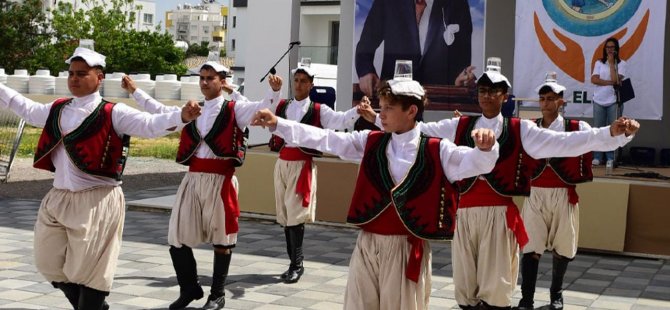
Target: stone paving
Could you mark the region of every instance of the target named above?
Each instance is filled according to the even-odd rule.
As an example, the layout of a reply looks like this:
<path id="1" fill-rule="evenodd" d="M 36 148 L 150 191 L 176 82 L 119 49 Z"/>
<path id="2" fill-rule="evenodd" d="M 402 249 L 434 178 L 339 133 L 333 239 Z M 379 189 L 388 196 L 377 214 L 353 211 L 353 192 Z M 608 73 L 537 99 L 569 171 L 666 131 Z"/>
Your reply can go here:
<path id="1" fill-rule="evenodd" d="M 282 284 L 277 276 L 286 269 L 288 262 L 285 252 L 284 234 L 278 225 L 266 220 L 244 219 L 240 221 L 241 232 L 234 253 L 226 286 L 227 296 L 226 307 L 232 309 L 341 309 L 348 269 L 348 262 L 357 234 L 356 229 L 319 225 L 308 225 L 305 236 L 305 274 L 297 284 Z M 649 259 L 579 253 L 575 261 L 570 264 L 565 280 L 568 290 L 564 293 L 567 309 L 670 309 L 670 262 L 662 259 Z M 164 212 L 147 212 L 128 210 L 126 217 L 123 244 L 113 289 L 108 299 L 112 309 L 165 309 L 178 295 L 178 288 L 168 252 L 166 238 L 169 214 Z M 36 272 L 32 257 L 33 226 L 39 204 L 37 200 L 0 199 L 0 309 L 68 309 L 69 305 L 61 292 L 54 289 Z M 454 296 L 449 243 L 433 243 L 433 279 L 430 309 L 448 309 L 457 308 Z M 551 274 L 551 255 L 544 255 L 541 261 L 536 298 L 536 307 L 548 303 Z M 210 285 L 212 268 L 212 251 L 206 245 L 194 250 L 201 282 L 205 286 Z M 173 194 L 176 188 L 170 187 L 127 194 L 127 201 Z M 205 299 L 192 303 L 193 309 L 203 306 Z M 514 296 L 514 304 L 521 297 L 518 288 Z"/>

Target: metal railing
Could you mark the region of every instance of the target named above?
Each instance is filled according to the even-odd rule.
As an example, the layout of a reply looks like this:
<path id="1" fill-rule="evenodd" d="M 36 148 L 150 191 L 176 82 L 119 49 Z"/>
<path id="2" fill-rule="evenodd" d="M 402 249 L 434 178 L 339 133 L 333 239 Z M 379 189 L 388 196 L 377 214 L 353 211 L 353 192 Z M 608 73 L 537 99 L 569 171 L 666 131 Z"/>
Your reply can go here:
<path id="1" fill-rule="evenodd" d="M 25 121 L 17 116 L 11 110 L 0 108 L 0 182 L 4 183 L 8 180 L 11 167 L 15 156 L 18 149 L 25 125 Z"/>

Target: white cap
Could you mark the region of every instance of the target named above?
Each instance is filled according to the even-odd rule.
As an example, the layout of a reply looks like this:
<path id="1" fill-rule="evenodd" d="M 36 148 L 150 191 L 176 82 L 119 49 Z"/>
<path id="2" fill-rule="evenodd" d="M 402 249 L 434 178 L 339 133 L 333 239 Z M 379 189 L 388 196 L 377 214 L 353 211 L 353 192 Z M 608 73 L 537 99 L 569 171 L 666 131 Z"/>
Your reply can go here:
<path id="1" fill-rule="evenodd" d="M 394 79 L 388 81 L 390 87 L 393 94 L 398 95 L 414 97 L 418 99 L 422 99 L 425 94 L 425 90 L 417 81 L 411 80 L 398 80 Z"/>
<path id="2" fill-rule="evenodd" d="M 556 74 L 555 72 L 548 72 L 545 79 L 545 82 L 536 88 L 536 92 L 539 92 L 541 88 L 545 87 L 546 86 L 550 87 L 554 93 L 558 94 L 566 90 L 566 87 L 557 83 Z"/>
<path id="3" fill-rule="evenodd" d="M 200 66 L 198 70 L 199 73 L 200 69 L 201 71 L 203 67 L 208 66 L 215 70 L 215 71 L 219 73 L 224 72 L 227 74 L 230 73 L 230 69 L 225 66 L 224 66 L 218 62 L 214 61 L 207 61 L 207 62 Z"/>
<path id="4" fill-rule="evenodd" d="M 310 77 L 313 78 L 315 77 L 315 73 L 313 69 L 312 69 L 308 66 L 299 66 L 291 71 L 294 76 L 297 72 L 302 72 L 306 74 Z"/>
<path id="5" fill-rule="evenodd" d="M 100 66 L 105 67 L 106 65 L 105 61 L 106 57 L 105 56 L 87 48 L 81 47 L 77 47 L 74 52 L 72 56 L 65 61 L 68 64 L 70 64 L 73 58 L 81 57 L 90 67 Z"/>
<path id="6" fill-rule="evenodd" d="M 505 82 L 510 89 L 512 86 L 511 84 L 505 76 L 500 73 L 501 72 L 495 71 L 490 70 L 485 72 L 484 72 L 482 76 L 478 79 L 477 83 L 478 83 L 483 80 L 482 79 L 486 78 L 492 82 L 494 84 L 502 82 Z"/>

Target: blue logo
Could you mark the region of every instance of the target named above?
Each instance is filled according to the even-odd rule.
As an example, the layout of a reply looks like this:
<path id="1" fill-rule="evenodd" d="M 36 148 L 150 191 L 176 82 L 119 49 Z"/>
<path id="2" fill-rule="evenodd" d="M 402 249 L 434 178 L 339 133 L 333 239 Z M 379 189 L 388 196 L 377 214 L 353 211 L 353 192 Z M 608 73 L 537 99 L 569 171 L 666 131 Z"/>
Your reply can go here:
<path id="1" fill-rule="evenodd" d="M 609 33 L 618 29 L 630 20 L 638 9 L 642 0 L 542 0 L 543 5 L 550 18 L 560 27 L 573 34 L 590 37 L 594 36 L 598 36 Z"/>

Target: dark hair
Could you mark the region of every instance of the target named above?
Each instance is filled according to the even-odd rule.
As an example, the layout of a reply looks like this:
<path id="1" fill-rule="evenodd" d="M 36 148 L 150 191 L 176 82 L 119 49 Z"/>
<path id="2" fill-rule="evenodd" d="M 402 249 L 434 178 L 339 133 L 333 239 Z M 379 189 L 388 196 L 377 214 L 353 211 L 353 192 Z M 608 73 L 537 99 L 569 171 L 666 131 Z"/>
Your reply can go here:
<path id="1" fill-rule="evenodd" d="M 216 71 L 212 66 L 208 65 L 204 65 L 199 69 L 201 70 L 206 69 L 210 69 L 216 72 L 219 77 L 222 81 L 226 79 L 227 75 L 227 72 L 224 71 L 220 72 Z"/>
<path id="2" fill-rule="evenodd" d="M 309 75 L 305 70 L 298 68 L 300 69 L 296 69 L 295 73 L 293 74 L 294 78 L 296 74 L 300 73 L 304 74 L 309 78 L 310 82 L 313 82 L 314 78 L 314 76 Z"/>
<path id="3" fill-rule="evenodd" d="M 542 87 L 541 87 L 538 93 L 540 94 L 538 95 L 543 95 L 548 93 L 550 92 L 554 92 L 554 90 L 549 86 L 544 86 Z M 562 98 L 563 98 L 564 92 L 562 91 L 556 94 L 558 95 L 558 96 Z"/>
<path id="4" fill-rule="evenodd" d="M 615 44 L 615 59 L 616 63 L 618 63 L 622 60 L 619 58 L 619 53 L 620 47 L 619 42 L 616 38 L 612 37 L 611 37 L 607 39 L 603 45 L 602 52 L 603 57 L 602 55 L 601 62 L 606 64 L 607 60 L 607 43 L 612 42 Z"/>
<path id="5" fill-rule="evenodd" d="M 75 56 L 77 57 L 73 57 L 70 61 L 70 63 L 73 61 L 81 61 L 87 64 L 88 66 L 88 63 L 84 58 L 80 56 Z M 95 66 L 90 67 L 98 70 L 102 72 L 100 73 L 104 73 L 104 67 L 100 65 L 97 65 Z"/>
<path id="6" fill-rule="evenodd" d="M 416 118 L 420 119 L 424 111 L 426 105 L 428 104 L 426 95 L 424 94 L 421 99 L 411 96 L 397 95 L 392 92 L 391 87 L 388 81 L 384 81 L 381 85 L 377 92 L 378 98 L 387 98 L 390 102 L 395 103 L 399 103 L 402 107 L 403 111 L 408 110 L 410 106 L 415 105 L 418 107 Z"/>

